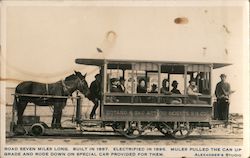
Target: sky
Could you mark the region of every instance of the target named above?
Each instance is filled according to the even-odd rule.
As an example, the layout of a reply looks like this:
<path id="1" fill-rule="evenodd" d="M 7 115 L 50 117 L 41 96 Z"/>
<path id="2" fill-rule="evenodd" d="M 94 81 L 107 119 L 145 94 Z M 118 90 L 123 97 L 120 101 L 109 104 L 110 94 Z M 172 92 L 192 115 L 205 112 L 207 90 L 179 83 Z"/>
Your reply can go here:
<path id="1" fill-rule="evenodd" d="M 5 21 L 4 25 L 6 30 L 0 31 L 5 33 L 4 46 L 7 55 L 0 60 L 6 62 L 6 78 L 10 79 L 7 84 L 8 87 L 15 87 L 18 82 L 24 80 L 32 80 L 42 82 L 54 82 L 61 79 L 76 70 L 88 73 L 88 79 L 90 83 L 97 69 L 73 63 L 76 58 L 94 58 L 147 60 L 162 61 L 170 61 L 218 63 L 230 63 L 233 65 L 214 70 L 212 82 L 213 91 L 221 73 L 226 73 L 228 77 L 228 81 L 231 85 L 232 89 L 236 91 L 231 97 L 231 112 L 243 112 L 244 103 L 242 94 L 244 91 L 244 67 L 243 63 L 244 59 L 243 22 L 243 11 L 241 6 L 180 6 L 176 7 L 170 6 L 152 7 L 146 6 L 142 7 L 134 6 L 97 6 L 72 5 L 70 6 L 42 6 L 37 5 L 33 6 L 17 6 L 13 5 L 6 8 Z M 177 18 L 187 19 L 183 24 L 178 24 L 174 21 Z M 96 47 L 103 50 L 103 54 L 97 53 Z"/>

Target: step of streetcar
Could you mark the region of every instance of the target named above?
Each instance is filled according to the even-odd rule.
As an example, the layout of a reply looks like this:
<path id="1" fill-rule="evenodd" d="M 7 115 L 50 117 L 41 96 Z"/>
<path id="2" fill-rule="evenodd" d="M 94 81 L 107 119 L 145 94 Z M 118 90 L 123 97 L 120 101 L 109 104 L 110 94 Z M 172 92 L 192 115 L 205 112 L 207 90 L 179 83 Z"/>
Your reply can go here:
<path id="1" fill-rule="evenodd" d="M 211 124 L 224 124 L 228 122 L 227 120 L 213 120 L 212 119 Z"/>
<path id="2" fill-rule="evenodd" d="M 81 134 L 81 132 L 76 130 L 76 129 L 71 128 L 69 129 L 70 128 L 65 128 L 57 129 L 47 128 L 49 129 L 45 129 L 45 134 L 53 135 L 62 134 L 67 135 L 68 134 L 69 135 L 73 133 L 76 134 Z"/>
<path id="3" fill-rule="evenodd" d="M 81 120 L 81 125 L 90 127 L 97 126 L 101 126 L 103 121 L 99 120 L 90 119 L 88 120 L 84 119 L 86 120 Z"/>
<path id="4" fill-rule="evenodd" d="M 86 127 L 86 126 L 82 128 L 82 131 L 85 132 L 102 132 L 106 133 L 110 132 L 114 132 L 112 128 L 104 127 L 106 128 L 94 127 Z"/>

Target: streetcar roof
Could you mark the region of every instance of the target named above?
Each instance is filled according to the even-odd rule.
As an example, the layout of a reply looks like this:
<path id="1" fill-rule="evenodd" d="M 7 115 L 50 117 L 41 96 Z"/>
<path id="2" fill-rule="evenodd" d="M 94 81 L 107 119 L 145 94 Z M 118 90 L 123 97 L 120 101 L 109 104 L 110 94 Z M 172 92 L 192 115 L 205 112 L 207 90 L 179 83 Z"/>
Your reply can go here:
<path id="1" fill-rule="evenodd" d="M 231 63 L 209 63 L 201 62 L 203 63 L 195 62 L 188 62 L 166 61 L 159 61 L 141 60 L 125 60 L 107 59 L 99 59 L 77 58 L 76 60 L 75 58 L 75 63 L 80 64 L 94 66 L 102 66 L 105 62 L 110 63 L 118 64 L 123 63 L 121 64 L 138 63 L 151 63 L 168 64 L 195 64 L 208 65 L 212 64 L 213 65 L 213 69 L 215 69 L 227 66 L 232 65 Z"/>

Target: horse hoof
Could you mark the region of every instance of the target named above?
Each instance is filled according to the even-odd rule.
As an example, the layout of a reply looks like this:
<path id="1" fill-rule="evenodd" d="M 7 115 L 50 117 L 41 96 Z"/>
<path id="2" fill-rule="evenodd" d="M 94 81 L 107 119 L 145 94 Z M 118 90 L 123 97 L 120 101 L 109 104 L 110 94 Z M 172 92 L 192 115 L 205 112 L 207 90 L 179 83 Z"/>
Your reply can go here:
<path id="1" fill-rule="evenodd" d="M 53 124 L 51 125 L 52 129 L 62 129 L 62 128 L 61 124 Z"/>
<path id="2" fill-rule="evenodd" d="M 51 124 L 51 128 L 54 129 L 56 128 L 56 124 Z"/>
<path id="3" fill-rule="evenodd" d="M 26 133 L 25 129 L 21 126 L 17 126 L 15 129 L 14 133 L 16 134 L 14 135 L 25 135 Z"/>

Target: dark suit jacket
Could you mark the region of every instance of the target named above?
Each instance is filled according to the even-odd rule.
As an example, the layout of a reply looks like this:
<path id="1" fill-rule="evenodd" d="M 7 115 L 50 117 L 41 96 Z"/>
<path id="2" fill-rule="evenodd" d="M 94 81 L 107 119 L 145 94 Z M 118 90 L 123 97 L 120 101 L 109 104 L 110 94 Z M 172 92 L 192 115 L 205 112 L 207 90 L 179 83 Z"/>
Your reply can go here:
<path id="1" fill-rule="evenodd" d="M 88 99 L 93 100 L 97 99 L 100 100 L 101 98 L 101 83 L 98 83 L 96 79 L 95 81 L 92 82 L 90 86 L 90 94 L 88 98 Z"/>

